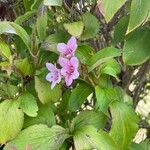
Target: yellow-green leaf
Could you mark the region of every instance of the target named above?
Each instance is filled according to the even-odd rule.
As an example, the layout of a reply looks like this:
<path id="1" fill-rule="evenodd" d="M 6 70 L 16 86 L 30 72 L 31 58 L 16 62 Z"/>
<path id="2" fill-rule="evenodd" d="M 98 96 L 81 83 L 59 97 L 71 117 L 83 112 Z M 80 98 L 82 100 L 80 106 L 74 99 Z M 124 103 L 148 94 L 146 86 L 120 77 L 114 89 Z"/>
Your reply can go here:
<path id="1" fill-rule="evenodd" d="M 18 133 L 19 133 L 23 126 L 24 119 L 24 115 L 21 109 L 19 109 L 19 102 L 16 100 L 5 100 L 1 103 L 0 104 L 0 144 L 3 144 L 10 140 L 11 140 L 16 137 Z"/>
<path id="2" fill-rule="evenodd" d="M 64 27 L 68 32 L 69 33 L 73 36 L 77 37 L 81 37 L 79 36 L 81 35 L 83 31 L 84 25 L 82 21 L 78 21 L 78 22 L 69 23 L 65 23 L 64 26 Z"/>

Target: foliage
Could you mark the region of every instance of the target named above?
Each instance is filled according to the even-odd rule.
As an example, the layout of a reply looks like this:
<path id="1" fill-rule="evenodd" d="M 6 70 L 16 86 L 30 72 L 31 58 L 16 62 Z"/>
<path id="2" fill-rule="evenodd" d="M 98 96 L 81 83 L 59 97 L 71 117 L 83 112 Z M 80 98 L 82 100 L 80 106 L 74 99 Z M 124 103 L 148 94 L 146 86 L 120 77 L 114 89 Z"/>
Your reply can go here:
<path id="1" fill-rule="evenodd" d="M 132 142 L 141 124 L 142 118 L 134 111 L 139 101 L 149 90 L 150 48 L 150 24 L 149 19 L 150 5 L 147 0 L 134 0 L 130 1 L 122 0 L 116 0 L 112 2 L 109 0 L 87 0 L 83 1 L 79 0 L 74 0 L 70 1 L 66 0 L 24 0 L 22 1 L 18 0 L 9 2 L 5 1 L 0 4 L 0 11 L 6 4 L 14 10 L 7 13 L 15 13 L 3 16 L 4 20 L 0 22 L 0 127 L 0 145 L 6 150 L 14 149 L 19 150 L 85 150 L 97 149 L 98 150 L 123 150 L 148 149 L 149 145 L 149 131 L 148 129 L 147 140 L 139 144 Z M 131 85 L 136 88 L 130 90 Z"/>

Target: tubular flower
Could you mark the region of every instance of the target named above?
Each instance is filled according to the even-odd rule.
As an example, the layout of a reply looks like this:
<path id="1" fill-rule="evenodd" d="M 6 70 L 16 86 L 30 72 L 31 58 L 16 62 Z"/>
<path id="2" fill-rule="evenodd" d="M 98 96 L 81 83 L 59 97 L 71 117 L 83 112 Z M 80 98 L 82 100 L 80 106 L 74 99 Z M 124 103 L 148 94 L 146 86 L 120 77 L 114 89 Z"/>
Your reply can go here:
<path id="1" fill-rule="evenodd" d="M 61 75 L 64 76 L 65 80 L 67 86 L 70 86 L 72 84 L 73 80 L 78 78 L 79 76 L 78 67 L 79 63 L 77 58 L 75 57 L 70 58 L 72 59 L 68 59 L 61 57 L 59 59 L 59 64 L 60 64 L 62 68 L 61 71 Z"/>
<path id="2" fill-rule="evenodd" d="M 57 46 L 57 48 L 60 53 L 62 57 L 70 58 L 73 57 L 77 48 L 77 41 L 75 37 L 71 37 L 67 43 L 68 44 L 63 43 L 59 43 Z"/>
<path id="3" fill-rule="evenodd" d="M 61 80 L 61 76 L 60 69 L 57 69 L 56 66 L 50 63 L 46 63 L 46 65 L 47 69 L 51 72 L 47 74 L 46 79 L 47 80 L 52 83 L 51 85 L 51 89 L 53 89 L 57 83 L 59 83 Z"/>

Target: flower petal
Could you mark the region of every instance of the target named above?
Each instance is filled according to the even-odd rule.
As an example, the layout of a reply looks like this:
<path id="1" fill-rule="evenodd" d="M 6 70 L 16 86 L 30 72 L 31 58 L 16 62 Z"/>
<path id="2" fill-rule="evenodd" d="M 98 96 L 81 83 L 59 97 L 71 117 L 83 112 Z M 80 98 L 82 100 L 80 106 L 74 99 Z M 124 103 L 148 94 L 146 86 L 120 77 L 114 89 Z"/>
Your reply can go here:
<path id="1" fill-rule="evenodd" d="M 73 79 L 77 79 L 79 77 L 79 73 L 78 70 L 75 70 L 72 76 Z"/>
<path id="2" fill-rule="evenodd" d="M 55 64 L 54 66 L 52 63 L 46 63 L 46 66 L 48 70 L 52 72 L 56 70 Z"/>
<path id="3" fill-rule="evenodd" d="M 77 57 L 73 57 L 70 59 L 70 63 L 74 68 L 78 68 L 78 64 L 79 64 Z"/>
<path id="4" fill-rule="evenodd" d="M 69 40 L 67 44 L 67 47 L 73 51 L 71 52 L 75 52 L 75 51 L 77 48 L 77 42 L 76 38 L 72 36 Z"/>
<path id="5" fill-rule="evenodd" d="M 51 86 L 51 90 L 52 89 L 55 87 L 56 83 L 57 82 L 52 82 Z"/>
<path id="6" fill-rule="evenodd" d="M 48 73 L 46 77 L 46 80 L 50 82 L 54 81 L 53 80 L 53 78 L 51 73 Z"/>
<path id="7" fill-rule="evenodd" d="M 55 82 L 60 83 L 61 81 L 61 75 L 59 71 L 59 73 L 58 80 Z"/>
<path id="8" fill-rule="evenodd" d="M 63 68 L 61 70 L 61 75 L 65 77 L 66 75 L 66 70 L 67 69 Z"/>
<path id="9" fill-rule="evenodd" d="M 71 85 L 73 81 L 72 76 L 66 76 L 65 79 L 66 85 L 69 86 Z"/>
<path id="10" fill-rule="evenodd" d="M 67 45 L 64 43 L 59 43 L 57 46 L 57 50 L 61 53 L 65 53 L 67 49 Z"/>
<path id="11" fill-rule="evenodd" d="M 61 57 L 59 57 L 59 65 L 60 63 L 61 67 L 66 68 L 68 67 L 68 63 L 69 63 L 68 59 Z"/>

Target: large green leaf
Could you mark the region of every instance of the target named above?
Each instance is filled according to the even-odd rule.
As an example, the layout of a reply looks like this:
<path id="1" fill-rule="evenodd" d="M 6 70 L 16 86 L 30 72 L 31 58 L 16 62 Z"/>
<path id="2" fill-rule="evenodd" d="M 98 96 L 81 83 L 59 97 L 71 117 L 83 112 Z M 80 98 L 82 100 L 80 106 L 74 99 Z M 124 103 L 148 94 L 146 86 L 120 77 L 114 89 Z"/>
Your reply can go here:
<path id="1" fill-rule="evenodd" d="M 0 55 L 1 55 L 9 60 L 11 55 L 11 52 L 9 47 L 5 42 L 0 39 Z"/>
<path id="2" fill-rule="evenodd" d="M 76 51 L 76 55 L 80 61 L 80 62 L 84 64 L 88 64 L 90 58 L 93 56 L 94 50 L 91 46 L 87 45 L 81 45 L 80 47 L 79 45 Z"/>
<path id="3" fill-rule="evenodd" d="M 148 0 L 132 0 L 130 13 L 130 17 L 129 24 L 127 32 L 128 33 L 132 31 L 136 28 L 138 27 L 147 21 L 150 15 L 150 1 Z"/>
<path id="4" fill-rule="evenodd" d="M 105 18 L 105 19 L 108 23 L 119 9 L 120 7 L 121 9 L 121 6 L 127 1 L 125 0 L 113 0 L 113 2 L 112 2 L 109 0 L 98 0 L 98 5 L 101 12 Z"/>
<path id="5" fill-rule="evenodd" d="M 75 130 L 79 128 L 81 128 L 87 125 L 91 125 L 98 129 L 103 128 L 106 122 L 106 117 L 102 112 L 88 111 L 85 111 L 81 112 L 78 116 L 74 118 L 72 122 L 73 126 L 73 127 Z"/>
<path id="6" fill-rule="evenodd" d="M 82 21 L 78 21 L 78 22 L 69 23 L 65 23 L 64 26 L 64 27 L 68 32 L 70 34 L 73 36 L 77 37 L 81 37 L 79 36 L 81 35 L 83 31 L 84 25 Z"/>
<path id="7" fill-rule="evenodd" d="M 108 47 L 106 48 L 105 48 L 99 51 L 93 55 L 89 61 L 89 72 L 96 68 L 97 67 L 101 64 L 113 58 L 121 55 L 122 51 L 113 47 Z"/>
<path id="8" fill-rule="evenodd" d="M 47 22 L 47 14 L 45 11 L 45 13 L 39 16 L 38 16 L 36 25 L 37 29 L 37 32 L 40 39 L 42 42 L 44 40 L 46 36 Z"/>
<path id="9" fill-rule="evenodd" d="M 9 143 L 8 143 L 4 149 L 5 150 L 10 150 L 10 149 L 12 146 L 16 148 L 18 150 L 25 150 L 27 145 L 29 145 L 30 146 L 32 150 L 58 150 L 61 146 L 64 141 L 68 136 L 67 131 L 63 128 L 59 126 L 54 126 L 51 128 L 49 128 L 45 125 L 35 125 L 28 127 L 29 128 L 23 130 L 16 138 Z"/>
<path id="10" fill-rule="evenodd" d="M 131 106 L 130 108 L 127 104 L 120 102 L 116 101 L 112 103 L 111 104 L 112 123 L 112 126 L 110 131 L 110 135 L 116 143 L 120 148 L 120 150 L 124 150 L 127 149 L 130 143 L 133 139 L 137 131 L 138 127 L 138 119 L 136 113 L 132 110 Z"/>
<path id="11" fill-rule="evenodd" d="M 76 111 L 78 108 L 79 110 L 79 108 L 90 94 L 93 92 L 93 88 L 91 87 L 92 86 L 84 82 L 83 82 L 81 83 L 75 87 L 72 91 L 71 95 L 69 99 L 69 110 L 74 111 Z"/>
<path id="12" fill-rule="evenodd" d="M 61 97 L 62 95 L 61 85 L 54 86 L 56 87 L 53 89 L 51 89 L 51 86 L 49 82 L 45 80 L 38 77 L 35 77 L 35 88 L 38 95 L 39 100 L 44 104 L 50 102 L 54 102 L 58 101 Z"/>
<path id="13" fill-rule="evenodd" d="M 85 12 L 87 13 L 83 14 L 82 18 L 83 18 L 84 27 L 83 34 L 81 36 L 81 40 L 84 40 L 89 39 L 94 37 L 98 34 L 100 25 L 99 24 L 99 23 L 96 17 L 90 13 L 89 12 Z"/>
<path id="14" fill-rule="evenodd" d="M 15 138 L 22 128 L 24 119 L 24 115 L 21 109 L 19 109 L 19 102 L 15 100 L 6 100 L 1 103 L 0 104 L 0 144 L 3 144 L 12 139 Z"/>
<path id="15" fill-rule="evenodd" d="M 22 23 L 26 21 L 35 15 L 36 15 L 37 11 L 35 10 L 31 10 L 33 11 L 29 11 L 25 13 L 25 14 L 18 17 L 17 18 L 15 21 L 15 23 L 20 24 L 18 25 L 22 25 Z"/>
<path id="16" fill-rule="evenodd" d="M 82 128 L 78 129 L 75 131 L 73 136 L 75 147 L 78 150 L 90 150 L 94 149 L 101 150 L 119 150 L 114 142 L 109 135 L 105 132 L 101 130 L 98 132 L 97 133 L 97 129 L 92 126 L 85 126 Z"/>
<path id="17" fill-rule="evenodd" d="M 129 19 L 129 15 L 125 15 L 127 16 L 122 17 L 119 21 L 115 27 L 114 32 L 114 34 L 113 43 L 116 44 L 123 41 L 125 38 L 126 32 L 128 27 Z"/>
<path id="18" fill-rule="evenodd" d="M 32 125 L 39 124 L 45 124 L 49 127 L 50 127 L 56 124 L 55 116 L 53 111 L 52 104 L 46 104 L 42 105 L 44 104 L 40 104 L 38 105 L 39 109 L 37 113 L 39 114 L 35 117 L 33 117 L 25 116 L 24 124 L 24 128 L 28 127 Z"/>
<path id="19" fill-rule="evenodd" d="M 123 57 L 124 61 L 127 65 L 138 65 L 143 63 L 150 58 L 150 37 L 149 39 L 150 33 L 150 28 L 144 28 L 137 30 L 129 35 L 129 36 L 125 42 L 124 49 Z"/>
<path id="20" fill-rule="evenodd" d="M 114 90 L 113 88 L 101 88 L 98 86 L 95 87 L 96 99 L 97 99 L 96 102 L 96 108 L 103 112 L 103 113 L 108 114 L 108 108 L 110 103 L 114 100 L 116 100 L 114 97 L 114 93 L 115 95 Z"/>
<path id="21" fill-rule="evenodd" d="M 62 4 L 62 0 L 44 0 L 44 5 L 51 6 L 61 6 Z"/>
<path id="22" fill-rule="evenodd" d="M 20 26 L 18 24 L 11 22 L 6 21 L 2 21 L 1 23 L 0 21 L 0 34 L 9 33 L 18 35 L 23 41 L 27 47 L 29 50 L 30 48 L 30 38 L 26 31 Z"/>
<path id="23" fill-rule="evenodd" d="M 102 74 L 106 74 L 112 76 L 118 80 L 119 80 L 118 76 L 117 75 L 121 72 L 121 68 L 118 62 L 114 59 L 110 59 L 110 60 L 103 64 L 100 70 L 101 75 Z"/>
<path id="24" fill-rule="evenodd" d="M 36 98 L 31 94 L 27 91 L 25 92 L 20 96 L 19 96 L 18 100 L 20 103 L 19 107 L 20 105 L 20 107 L 23 111 L 25 113 L 29 116 L 33 117 L 37 116 L 38 106 L 37 105 Z"/>

